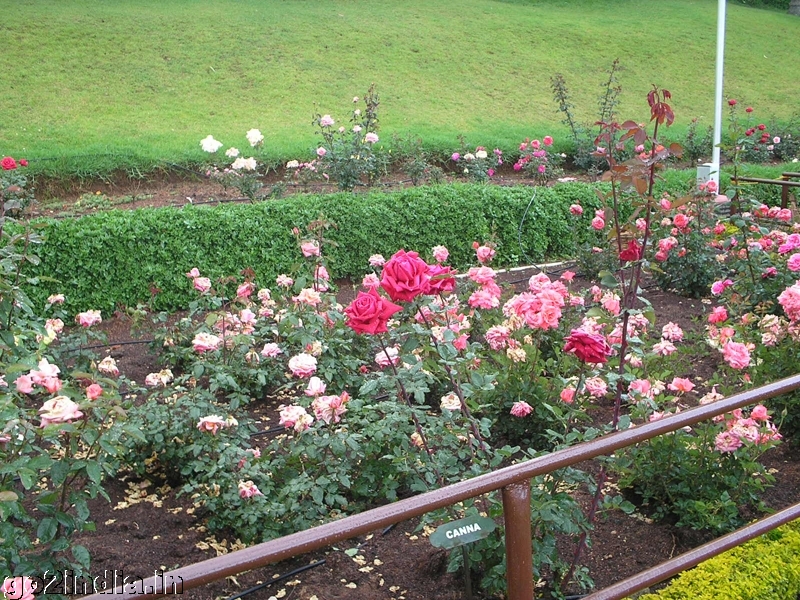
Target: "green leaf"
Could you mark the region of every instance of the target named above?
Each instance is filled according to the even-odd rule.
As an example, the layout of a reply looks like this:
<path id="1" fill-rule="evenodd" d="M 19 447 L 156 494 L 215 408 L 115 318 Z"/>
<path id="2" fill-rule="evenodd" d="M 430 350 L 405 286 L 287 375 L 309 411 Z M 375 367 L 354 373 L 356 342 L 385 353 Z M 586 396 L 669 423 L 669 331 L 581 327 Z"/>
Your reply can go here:
<path id="1" fill-rule="evenodd" d="M 56 533 L 58 524 L 57 520 L 52 517 L 46 517 L 41 520 L 37 529 L 37 536 L 41 543 L 48 543 L 53 539 Z"/>

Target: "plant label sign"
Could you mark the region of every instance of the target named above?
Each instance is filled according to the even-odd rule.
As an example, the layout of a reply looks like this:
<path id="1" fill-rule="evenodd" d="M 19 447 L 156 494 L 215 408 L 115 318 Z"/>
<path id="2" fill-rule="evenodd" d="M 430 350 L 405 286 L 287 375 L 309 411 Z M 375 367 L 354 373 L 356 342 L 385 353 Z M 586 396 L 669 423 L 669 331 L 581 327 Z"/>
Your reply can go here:
<path id="1" fill-rule="evenodd" d="M 430 542 L 434 547 L 451 548 L 462 546 L 477 541 L 486 537 L 496 528 L 495 522 L 490 518 L 479 516 L 473 516 L 443 524 L 438 527 L 430 536 Z"/>

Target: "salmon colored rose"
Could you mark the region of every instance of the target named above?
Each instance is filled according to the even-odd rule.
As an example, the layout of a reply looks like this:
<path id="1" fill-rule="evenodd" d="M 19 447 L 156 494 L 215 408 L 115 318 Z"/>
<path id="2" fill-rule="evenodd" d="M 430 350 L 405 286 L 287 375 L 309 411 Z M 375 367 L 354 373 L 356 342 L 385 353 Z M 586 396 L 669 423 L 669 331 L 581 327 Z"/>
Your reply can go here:
<path id="1" fill-rule="evenodd" d="M 353 302 L 345 309 L 346 319 L 346 324 L 357 333 L 364 334 L 372 334 L 387 332 L 387 323 L 391 316 L 403 308 L 380 296 L 375 289 L 371 288 L 368 292 L 360 292 Z"/>

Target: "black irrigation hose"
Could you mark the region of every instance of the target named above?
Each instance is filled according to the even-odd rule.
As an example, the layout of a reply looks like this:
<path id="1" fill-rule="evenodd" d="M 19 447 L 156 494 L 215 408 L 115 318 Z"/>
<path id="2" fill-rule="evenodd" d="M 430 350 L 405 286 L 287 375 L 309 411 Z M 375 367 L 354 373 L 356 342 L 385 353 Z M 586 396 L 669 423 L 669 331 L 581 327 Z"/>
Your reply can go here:
<path id="1" fill-rule="evenodd" d="M 120 345 L 128 345 L 137 344 L 152 343 L 156 340 L 152 339 L 150 340 L 135 340 L 112 342 L 101 344 L 96 344 L 87 346 L 83 346 L 66 350 L 65 353 L 66 354 L 88 350 L 110 347 Z"/>
<path id="2" fill-rule="evenodd" d="M 237 600 L 249 594 L 285 580 L 311 569 L 322 565 L 326 563 L 326 559 L 323 559 L 303 566 L 281 576 L 243 591 L 234 596 L 231 597 L 227 600 Z M 394 528 L 396 524 L 392 524 L 382 530 L 381 536 L 385 535 Z M 367 542 L 362 542 L 356 546 L 360 549 Z"/>

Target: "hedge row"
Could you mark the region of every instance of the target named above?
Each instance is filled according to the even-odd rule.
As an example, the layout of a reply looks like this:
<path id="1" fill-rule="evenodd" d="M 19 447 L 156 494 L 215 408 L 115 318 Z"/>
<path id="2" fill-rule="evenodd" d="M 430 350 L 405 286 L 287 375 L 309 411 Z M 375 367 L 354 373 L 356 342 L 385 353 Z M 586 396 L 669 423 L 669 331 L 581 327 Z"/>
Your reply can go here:
<path id="1" fill-rule="evenodd" d="M 592 186 L 577 182 L 547 188 L 511 187 L 459 184 L 412 188 L 390 193 L 309 195 L 249 204 L 101 212 L 75 219 L 41 221 L 44 244 L 37 250 L 42 262 L 29 274 L 43 277 L 41 284 L 27 291 L 40 306 L 50 293 L 64 292 L 67 297 L 66 309 L 71 312 L 100 308 L 105 314 L 120 306 L 134 306 L 149 299 L 151 286 L 159 288 L 153 307 L 170 311 L 184 308 L 195 295 L 184 273 L 195 267 L 212 279 L 237 274 L 246 267 L 253 268 L 258 285 L 270 286 L 278 274 L 291 271 L 301 257 L 291 228 L 304 229 L 310 222 L 323 217 L 336 225 L 326 235 L 335 244 L 325 249 L 332 277 L 360 279 L 366 273 L 369 255 L 379 253 L 388 257 L 400 248 L 427 254 L 434 245 L 445 244 L 451 251 L 451 264 L 461 270 L 474 263 L 473 241 L 495 240 L 497 246 L 496 266 L 509 266 L 572 255 L 579 245 L 593 236 L 589 223 L 600 203 Z M 586 210 L 580 220 L 568 213 L 571 203 L 581 203 Z"/>
<path id="2" fill-rule="evenodd" d="M 667 587 L 657 593 L 640 596 L 639 600 L 760 600 L 796 600 L 800 594 L 800 523 L 795 521 L 709 560 L 682 574 Z"/>

